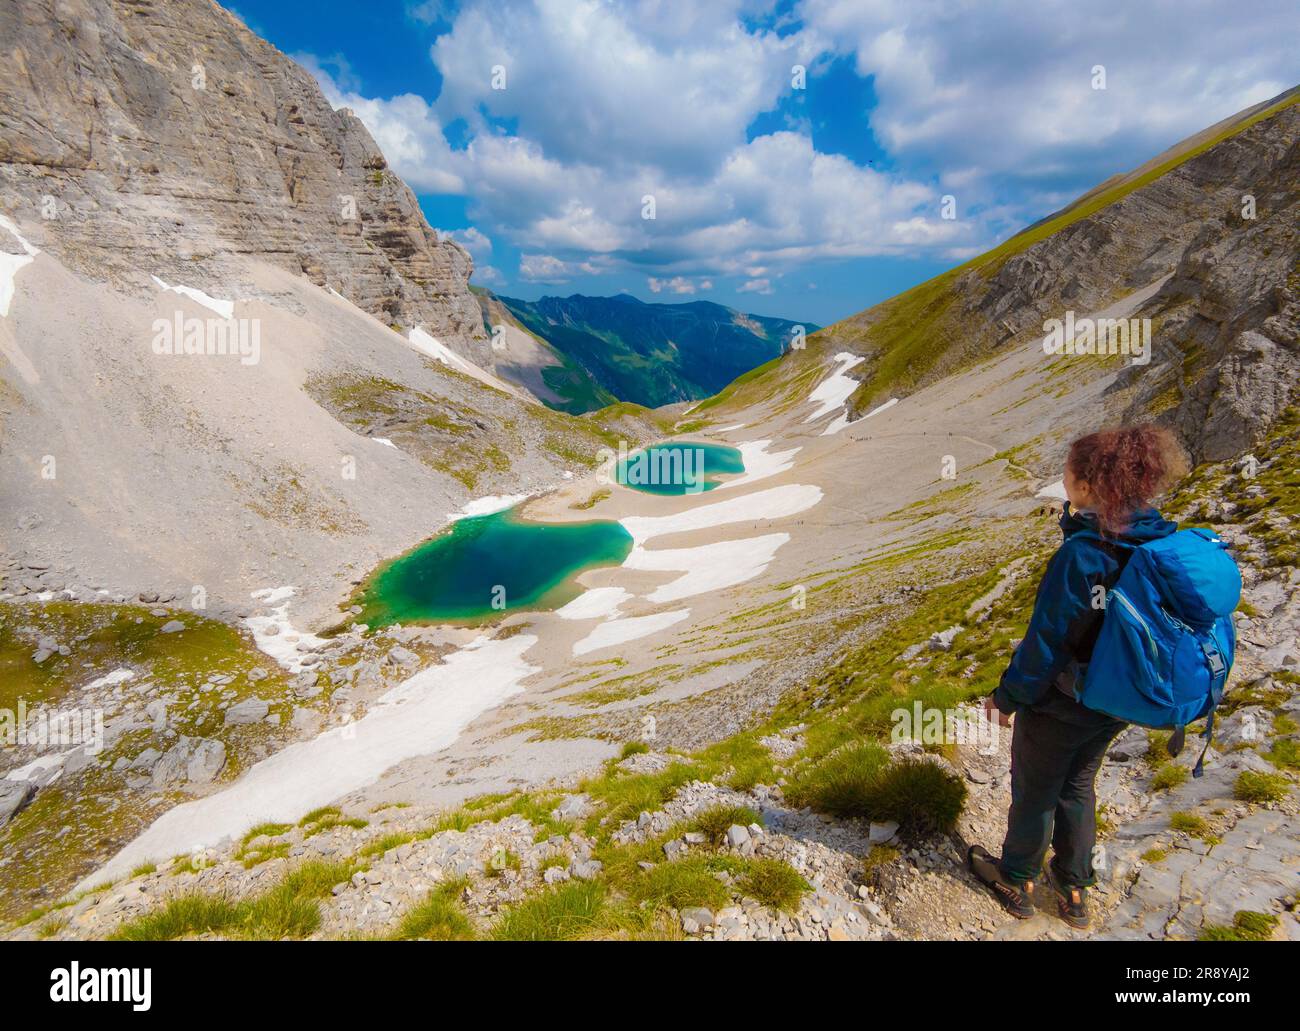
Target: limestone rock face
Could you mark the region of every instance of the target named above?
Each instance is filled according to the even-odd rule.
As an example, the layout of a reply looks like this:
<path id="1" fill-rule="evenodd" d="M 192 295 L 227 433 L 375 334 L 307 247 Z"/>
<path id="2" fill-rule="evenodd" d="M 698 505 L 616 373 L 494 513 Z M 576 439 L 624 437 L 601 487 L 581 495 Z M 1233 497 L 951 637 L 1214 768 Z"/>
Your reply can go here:
<path id="1" fill-rule="evenodd" d="M 1165 280 L 1131 315 L 1152 320 L 1152 359 L 1148 365 L 1131 365 L 1120 372 L 1097 411 L 1097 423 L 1158 417 L 1176 429 L 1197 462 L 1221 460 L 1257 443 L 1287 405 L 1300 373 L 1300 301 L 1295 273 L 1300 252 L 1300 105 L 1292 104 L 1218 142 L 1123 196 L 995 265 L 960 271 L 932 306 L 943 309 L 925 331 L 935 358 L 913 386 L 923 386 L 996 350 L 1041 338 L 1045 321 L 1072 309 L 1079 318 L 1102 312 L 1125 297 Z M 889 311 L 891 300 L 829 328 L 828 337 L 851 351 Z M 888 398 L 889 388 L 855 393 L 848 408 L 857 418 Z M 1157 170 L 1164 155 L 1147 164 Z"/>
<path id="2" fill-rule="evenodd" d="M 29 0 L 0 7 L 0 175 L 5 211 L 21 223 L 45 229 L 31 242 L 92 279 L 147 283 L 150 273 L 227 298 L 239 291 L 241 255 L 273 263 L 336 290 L 357 306 L 405 332 L 418 325 L 470 359 L 485 360 L 490 352 L 479 309 L 467 286 L 472 260 L 462 248 L 438 237 L 361 122 L 346 109 L 333 111 L 312 76 L 211 0 Z"/>

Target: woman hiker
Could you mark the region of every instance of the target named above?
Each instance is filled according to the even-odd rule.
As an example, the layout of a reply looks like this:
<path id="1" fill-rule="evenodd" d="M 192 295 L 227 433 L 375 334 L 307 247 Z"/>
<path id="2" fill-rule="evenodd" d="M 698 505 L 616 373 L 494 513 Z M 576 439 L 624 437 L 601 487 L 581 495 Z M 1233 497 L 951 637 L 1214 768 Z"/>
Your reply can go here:
<path id="1" fill-rule="evenodd" d="M 1096 837 L 1095 779 L 1110 743 L 1127 724 L 1079 703 L 1074 693 L 1102 626 L 1105 594 L 1117 581 L 1133 546 L 1167 536 L 1177 529 L 1149 504 L 1187 470 L 1187 460 L 1171 433 L 1150 423 L 1089 434 L 1072 442 L 1063 479 L 1068 500 L 1060 520 L 1065 540 L 1049 562 L 1039 587 L 1029 626 L 995 692 L 985 700 L 985 709 L 1004 726 L 1013 723 L 1011 750 L 1011 806 L 1000 858 L 976 844 L 967 853 L 970 869 L 1012 914 L 1023 919 L 1034 915 L 1033 890 L 1050 843 L 1054 852 L 1046 872 L 1063 920 L 1077 929 L 1088 926 L 1087 888 L 1094 883 L 1093 854 Z"/>

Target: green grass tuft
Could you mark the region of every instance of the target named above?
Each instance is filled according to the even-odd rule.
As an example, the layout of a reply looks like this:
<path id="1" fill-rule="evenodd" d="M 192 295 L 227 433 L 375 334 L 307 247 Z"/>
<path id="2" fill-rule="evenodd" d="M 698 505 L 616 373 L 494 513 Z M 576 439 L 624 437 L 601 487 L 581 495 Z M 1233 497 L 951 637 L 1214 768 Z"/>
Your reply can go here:
<path id="1" fill-rule="evenodd" d="M 315 931 L 320 922 L 318 899 L 328 894 L 334 885 L 350 878 L 355 869 L 346 863 L 318 860 L 305 863 L 291 871 L 264 892 L 248 900 L 236 902 L 223 895 L 192 893 L 174 898 L 158 909 L 123 924 L 110 936 L 110 940 L 133 941 L 171 940 L 208 933 L 239 939 L 268 940 L 305 937 Z"/>
<path id="2" fill-rule="evenodd" d="M 740 879 L 738 887 L 742 893 L 774 909 L 789 913 L 797 912 L 802 896 L 812 889 L 804 878 L 790 865 L 780 860 L 771 858 L 760 858 L 750 862 L 748 869 Z"/>
<path id="3" fill-rule="evenodd" d="M 533 896 L 506 911 L 492 928 L 491 937 L 496 940 L 525 940 L 529 941 L 570 940 L 581 938 L 601 929 L 601 919 L 606 906 L 606 887 L 598 882 L 572 881 Z"/>
<path id="4" fill-rule="evenodd" d="M 1238 800 L 1256 804 L 1275 803 L 1283 801 L 1287 796 L 1290 786 L 1289 780 L 1283 775 L 1246 770 L 1240 773 L 1234 785 L 1234 797 Z"/>
<path id="5" fill-rule="evenodd" d="M 1170 814 L 1170 825 L 1171 829 L 1191 835 L 1195 837 L 1200 837 L 1209 832 L 1209 824 L 1204 818 L 1197 814 L 1188 812 L 1177 811 Z"/>
<path id="6" fill-rule="evenodd" d="M 137 918 L 119 927 L 108 939 L 114 941 L 168 941 L 205 933 L 222 933 L 237 923 L 241 915 L 240 907 L 226 897 L 201 894 L 186 894 L 173 899 L 157 910 Z"/>
<path id="7" fill-rule="evenodd" d="M 682 908 L 699 906 L 715 911 L 730 904 L 730 892 L 717 877 L 707 858 L 702 856 L 691 856 L 681 860 L 659 864 L 631 883 L 630 893 L 634 901 L 652 906 Z"/>
<path id="8" fill-rule="evenodd" d="M 1156 770 L 1151 782 L 1151 790 L 1156 791 L 1168 790 L 1180 785 L 1186 781 L 1189 775 L 1187 768 L 1171 762 L 1166 762 Z"/>
<path id="9" fill-rule="evenodd" d="M 1210 925 L 1203 927 L 1198 937 L 1199 941 L 1263 941 L 1271 939 L 1280 919 L 1275 915 L 1243 910 L 1235 914 L 1232 926 Z"/>
<path id="10" fill-rule="evenodd" d="M 476 937 L 473 927 L 460 904 L 459 897 L 467 882 L 462 879 L 441 884 L 431 891 L 425 900 L 406 914 L 390 939 L 399 940 L 470 941 Z"/>
<path id="11" fill-rule="evenodd" d="M 1290 738 L 1282 738 L 1275 741 L 1271 750 L 1263 756 L 1275 766 L 1293 770 L 1300 769 L 1300 742 Z"/>
<path id="12" fill-rule="evenodd" d="M 798 770 L 785 789 L 786 796 L 796 806 L 808 806 L 839 816 L 866 816 L 864 801 L 889 759 L 887 750 L 872 742 L 860 742 L 839 750 L 812 766 Z"/>
<path id="13" fill-rule="evenodd" d="M 799 775 L 786 793 L 796 805 L 806 805 L 839 816 L 855 816 L 881 821 L 892 820 L 897 822 L 904 837 L 918 839 L 937 832 L 947 832 L 953 828 L 965 802 L 966 788 L 962 781 L 933 762 L 915 759 L 904 759 L 891 764 L 882 746 L 867 742 L 844 748 Z"/>
<path id="14" fill-rule="evenodd" d="M 292 825 L 279 823 L 263 823 L 252 828 L 243 836 L 242 843 L 247 844 L 260 836 L 275 837 L 285 834 L 292 829 Z"/>
<path id="15" fill-rule="evenodd" d="M 737 824 L 747 827 L 752 823 L 760 823 L 760 815 L 754 810 L 746 806 L 720 805 L 700 811 L 688 822 L 688 829 L 702 833 L 709 839 L 710 844 L 716 847 L 722 844 L 729 828 Z"/>

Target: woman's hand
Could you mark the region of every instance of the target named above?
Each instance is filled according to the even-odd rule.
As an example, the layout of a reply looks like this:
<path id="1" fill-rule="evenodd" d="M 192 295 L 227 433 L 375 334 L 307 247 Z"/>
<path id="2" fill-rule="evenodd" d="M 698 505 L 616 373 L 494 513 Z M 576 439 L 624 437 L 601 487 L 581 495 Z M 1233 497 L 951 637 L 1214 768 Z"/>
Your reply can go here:
<path id="1" fill-rule="evenodd" d="M 990 721 L 996 721 L 1000 726 L 1007 727 L 1011 725 L 1011 717 L 1005 714 L 998 709 L 991 694 L 985 697 L 984 702 L 984 708 L 987 716 Z"/>

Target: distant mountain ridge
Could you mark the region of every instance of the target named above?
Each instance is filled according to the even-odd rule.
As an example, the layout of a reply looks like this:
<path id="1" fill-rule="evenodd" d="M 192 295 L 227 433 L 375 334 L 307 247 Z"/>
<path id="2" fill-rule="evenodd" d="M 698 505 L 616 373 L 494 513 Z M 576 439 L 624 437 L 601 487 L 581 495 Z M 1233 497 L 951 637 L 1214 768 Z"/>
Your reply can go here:
<path id="1" fill-rule="evenodd" d="M 575 294 L 565 298 L 549 296 L 533 301 L 493 296 L 521 328 L 548 346 L 556 361 L 539 372 L 550 397 L 542 398 L 551 406 L 575 413 L 592 410 L 619 399 L 653 407 L 712 396 L 735 378 L 782 354 L 801 331 L 807 335 L 820 328 L 816 324 L 745 313 L 708 300 L 676 304 L 646 303 L 628 294 L 600 298 Z M 489 322 L 491 317 L 483 295 L 479 296 Z M 498 371 L 509 377 L 511 372 L 498 366 Z"/>

